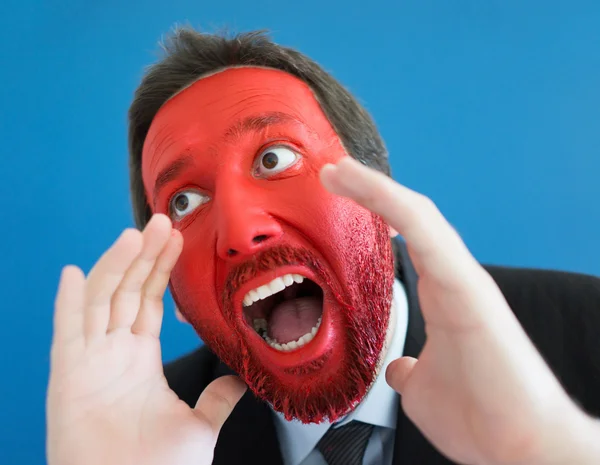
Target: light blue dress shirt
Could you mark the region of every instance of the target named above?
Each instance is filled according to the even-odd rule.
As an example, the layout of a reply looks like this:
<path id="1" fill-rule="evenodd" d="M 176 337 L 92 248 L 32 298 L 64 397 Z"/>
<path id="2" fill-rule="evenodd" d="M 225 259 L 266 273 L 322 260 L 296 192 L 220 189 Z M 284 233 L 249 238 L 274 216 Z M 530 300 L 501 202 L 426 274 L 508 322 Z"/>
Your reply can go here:
<path id="1" fill-rule="evenodd" d="M 356 409 L 337 423 L 339 425 L 355 420 L 375 425 L 366 449 L 362 465 L 392 465 L 393 449 L 399 399 L 398 395 L 387 383 L 385 379 L 385 371 L 390 362 L 402 356 L 406 336 L 408 321 L 408 304 L 405 289 L 397 279 L 394 284 L 393 299 L 393 311 L 395 315 L 395 327 L 394 336 L 386 353 L 382 367 L 376 380 L 366 396 Z M 303 424 L 297 420 L 287 421 L 279 412 L 274 412 L 275 418 L 275 425 L 283 457 L 284 465 L 327 465 L 322 455 L 315 447 L 321 438 L 332 424 L 327 421 L 320 424 Z"/>

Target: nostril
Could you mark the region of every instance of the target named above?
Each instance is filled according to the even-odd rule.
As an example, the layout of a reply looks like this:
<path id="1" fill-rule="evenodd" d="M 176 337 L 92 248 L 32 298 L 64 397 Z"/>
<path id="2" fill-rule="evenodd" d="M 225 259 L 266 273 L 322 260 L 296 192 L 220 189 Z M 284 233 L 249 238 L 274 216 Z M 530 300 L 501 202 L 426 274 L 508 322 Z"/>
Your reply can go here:
<path id="1" fill-rule="evenodd" d="M 228 249 L 227 254 L 229 257 L 233 257 L 233 256 L 237 255 L 237 251 L 233 249 Z"/>
<path id="2" fill-rule="evenodd" d="M 258 235 L 253 238 L 253 243 L 258 244 L 259 244 L 262 242 L 263 242 L 268 239 L 268 235 Z"/>

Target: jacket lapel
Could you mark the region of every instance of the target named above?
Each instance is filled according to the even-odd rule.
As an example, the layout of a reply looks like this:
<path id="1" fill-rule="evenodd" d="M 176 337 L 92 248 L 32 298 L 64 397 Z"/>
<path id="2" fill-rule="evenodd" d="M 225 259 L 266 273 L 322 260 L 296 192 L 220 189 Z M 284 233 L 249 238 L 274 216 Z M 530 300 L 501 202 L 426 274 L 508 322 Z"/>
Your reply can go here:
<path id="1" fill-rule="evenodd" d="M 417 358 L 422 350 L 426 339 L 424 322 L 420 307 L 417 291 L 417 283 L 418 277 L 409 256 L 408 251 L 404 242 L 397 240 L 396 252 L 397 276 L 403 283 L 406 290 L 408 302 L 408 327 L 403 355 Z M 439 453 L 425 438 L 405 414 L 400 403 L 398 415 L 394 448 L 393 465 L 411 465 L 416 463 L 437 464 L 452 464 Z"/>
<path id="2" fill-rule="evenodd" d="M 417 357 L 420 353 L 425 343 L 425 327 L 423 318 L 420 310 L 420 306 L 417 291 L 417 283 L 418 277 L 409 256 L 405 243 L 397 239 L 396 272 L 397 276 L 403 283 L 405 287 L 407 295 L 409 316 L 408 317 L 408 326 L 404 351 L 405 356 Z"/>
<path id="3" fill-rule="evenodd" d="M 213 465 L 226 465 L 248 463 L 266 465 L 283 465 L 282 458 L 271 411 L 267 405 L 255 397 L 252 392 L 248 390 L 239 402 L 228 419 L 223 426 L 219 435 L 214 454 Z M 216 369 L 215 378 L 226 375 L 236 374 L 220 361 Z"/>

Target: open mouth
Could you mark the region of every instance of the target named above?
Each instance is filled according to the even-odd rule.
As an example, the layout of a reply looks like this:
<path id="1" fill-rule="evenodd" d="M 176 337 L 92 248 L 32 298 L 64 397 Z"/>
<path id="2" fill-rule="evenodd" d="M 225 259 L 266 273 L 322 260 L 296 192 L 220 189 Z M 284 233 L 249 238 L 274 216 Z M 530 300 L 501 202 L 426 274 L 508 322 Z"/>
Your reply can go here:
<path id="1" fill-rule="evenodd" d="M 309 343 L 315 337 L 322 321 L 323 307 L 323 291 L 315 282 L 299 274 L 287 274 L 248 292 L 243 301 L 243 313 L 248 324 L 274 349 L 285 352 L 295 350 Z"/>

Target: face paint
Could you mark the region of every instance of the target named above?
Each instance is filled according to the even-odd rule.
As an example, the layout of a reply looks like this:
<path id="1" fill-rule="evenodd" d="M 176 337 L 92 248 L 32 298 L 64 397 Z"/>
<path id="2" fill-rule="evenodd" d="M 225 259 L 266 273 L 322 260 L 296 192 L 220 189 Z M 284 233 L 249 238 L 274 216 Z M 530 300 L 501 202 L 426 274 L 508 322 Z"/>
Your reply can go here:
<path id="1" fill-rule="evenodd" d="M 382 220 L 351 201 L 328 193 L 319 182 L 319 169 L 326 163 L 334 163 L 347 154 L 308 86 L 285 72 L 260 68 L 232 68 L 200 80 L 175 96 L 160 109 L 150 127 L 143 150 L 142 176 L 152 211 L 169 214 L 184 237 L 184 249 L 171 277 L 171 291 L 179 309 L 208 346 L 249 385 L 254 393 L 290 418 L 306 422 L 334 421 L 348 412 L 363 398 L 375 376 L 388 325 L 394 269 L 388 228 Z"/>

